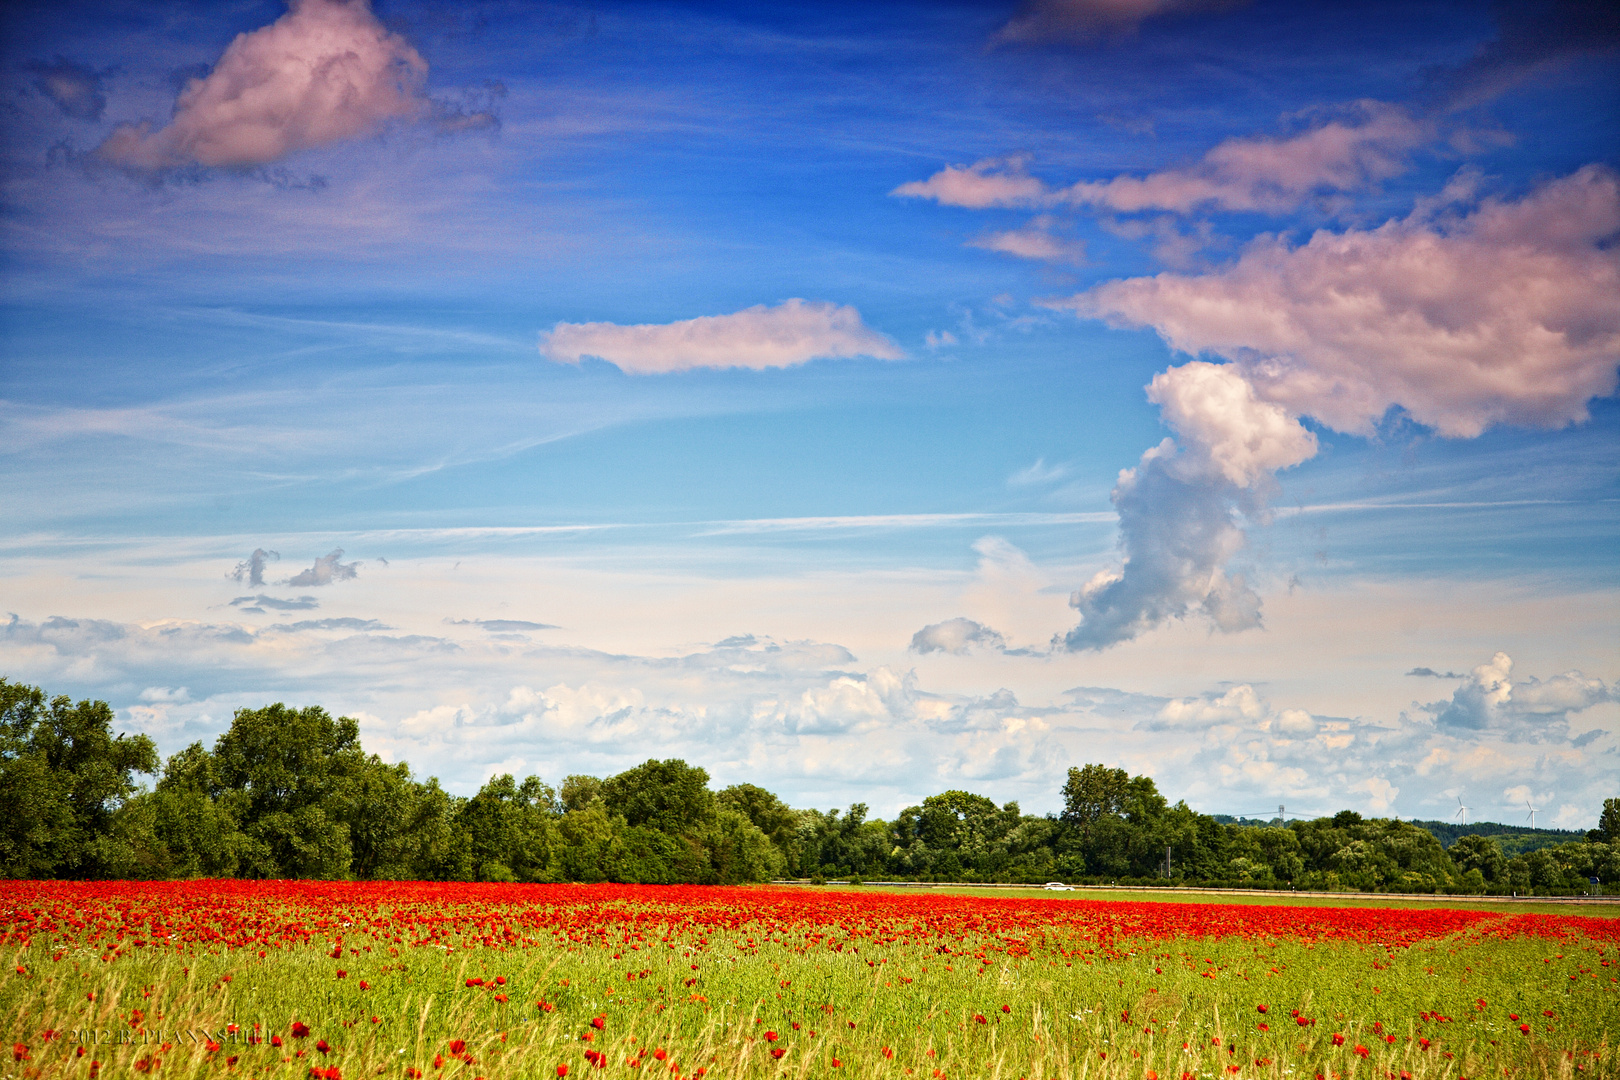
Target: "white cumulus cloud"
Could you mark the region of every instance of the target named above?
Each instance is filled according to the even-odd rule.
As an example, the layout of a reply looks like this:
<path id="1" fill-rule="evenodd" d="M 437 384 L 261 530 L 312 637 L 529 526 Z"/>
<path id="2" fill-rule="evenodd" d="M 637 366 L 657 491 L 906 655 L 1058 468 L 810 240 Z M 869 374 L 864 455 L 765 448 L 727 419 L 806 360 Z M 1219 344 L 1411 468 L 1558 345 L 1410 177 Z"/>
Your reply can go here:
<path id="1" fill-rule="evenodd" d="M 1568 717 L 1615 698 L 1604 680 L 1588 677 L 1579 671 L 1571 671 L 1542 680 L 1531 678 L 1514 682 L 1513 659 L 1505 653 L 1497 652 L 1490 661 L 1475 667 L 1450 699 L 1425 706 L 1442 728 L 1481 730 L 1492 729 L 1511 738 L 1535 740 L 1566 735 Z"/>
<path id="2" fill-rule="evenodd" d="M 1198 471 L 1214 474 L 1239 487 L 1249 488 L 1276 471 L 1306 461 L 1317 453 L 1317 439 L 1284 406 L 1258 398 L 1252 385 L 1233 366 L 1194 361 L 1156 375 L 1148 387 L 1148 399 L 1160 406 L 1162 417 L 1193 453 L 1182 459 Z"/>
<path id="3" fill-rule="evenodd" d="M 541 355 L 557 362 L 575 363 L 592 355 L 633 374 L 658 374 L 705 368 L 739 368 L 758 369 L 789 367 L 815 359 L 865 356 L 880 359 L 901 359 L 905 354 L 890 338 L 866 326 L 856 308 L 794 298 L 775 306 L 757 305 L 732 314 L 701 317 L 664 324 L 559 323 L 541 338 Z"/>
<path id="4" fill-rule="evenodd" d="M 942 652 L 962 656 L 976 648 L 1000 651 L 1006 648 L 1006 639 L 1001 633 L 976 621 L 963 617 L 957 617 L 926 626 L 913 635 L 909 647 L 911 651 L 923 654 Z"/>

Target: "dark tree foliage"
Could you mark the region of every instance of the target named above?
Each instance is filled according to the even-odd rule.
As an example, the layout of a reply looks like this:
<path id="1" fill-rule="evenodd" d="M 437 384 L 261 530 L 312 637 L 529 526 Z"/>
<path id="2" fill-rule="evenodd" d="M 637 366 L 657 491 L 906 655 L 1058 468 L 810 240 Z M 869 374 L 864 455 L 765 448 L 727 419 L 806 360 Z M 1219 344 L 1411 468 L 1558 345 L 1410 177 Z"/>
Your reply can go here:
<path id="1" fill-rule="evenodd" d="M 610 811 L 622 815 L 630 825 L 648 827 L 667 834 L 678 835 L 702 826 L 712 819 L 716 811 L 715 796 L 708 788 L 708 773 L 677 758 L 664 761 L 651 760 L 601 783 L 600 796 Z"/>
<path id="2" fill-rule="evenodd" d="M 112 735 L 113 712 L 105 702 L 73 701 L 63 695 L 47 701 L 42 690 L 0 679 L 0 808 L 0 873 L 13 877 L 102 878 L 127 874 L 135 854 L 114 828 L 117 816 L 136 789 L 134 774 L 155 772 L 159 763 L 154 743 L 146 736 Z"/>
<path id="3" fill-rule="evenodd" d="M 1311 821 L 1233 822 L 1168 803 L 1151 778 L 1096 763 L 1069 768 L 1061 813 L 1039 817 L 966 790 L 947 790 L 905 808 L 891 821 L 873 819 L 866 803 L 826 811 L 793 809 L 764 787 L 743 783 L 712 793 L 707 772 L 678 759 L 652 760 L 609 778 L 569 775 L 556 790 L 537 777 L 494 776 L 468 799 L 363 751 L 355 720 L 278 704 L 239 711 L 211 749 L 195 742 L 161 763 L 149 738 L 113 734 L 113 712 L 104 702 L 77 702 L 0 678 L 0 875 L 15 877 L 245 877 L 738 884 L 780 877 L 1039 883 L 1051 880 L 1406 892 L 1567 892 L 1620 883 L 1620 799 L 1606 800 L 1597 830 L 1547 847 L 1548 837 L 1444 832 L 1449 851 L 1428 824 L 1365 818 L 1351 810 Z M 135 776 L 156 775 L 152 790 L 138 790 Z"/>
<path id="4" fill-rule="evenodd" d="M 1620 798 L 1605 799 L 1599 821 L 1598 831 L 1601 835 L 1601 839 L 1610 843 L 1620 842 Z"/>

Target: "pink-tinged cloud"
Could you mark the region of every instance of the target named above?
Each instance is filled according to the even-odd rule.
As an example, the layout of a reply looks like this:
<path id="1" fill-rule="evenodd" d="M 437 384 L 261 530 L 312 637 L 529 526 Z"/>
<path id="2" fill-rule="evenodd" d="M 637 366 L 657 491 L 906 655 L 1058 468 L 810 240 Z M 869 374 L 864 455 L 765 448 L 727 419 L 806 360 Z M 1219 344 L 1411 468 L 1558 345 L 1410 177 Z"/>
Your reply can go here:
<path id="1" fill-rule="evenodd" d="M 1057 236 L 1051 230 L 1056 224 L 1042 215 L 1024 228 L 992 232 L 969 241 L 969 246 L 997 252 L 1019 258 L 1051 262 L 1063 262 L 1081 266 L 1085 261 L 1085 242 Z"/>
<path id="2" fill-rule="evenodd" d="M 1347 117 L 1330 120 L 1300 134 L 1282 138 L 1254 137 L 1229 139 L 1214 147 L 1195 165 L 1134 177 L 1120 176 L 1104 182 L 1080 182 L 1056 194 L 1062 201 L 1097 206 L 1126 213 L 1157 209 L 1186 214 L 1199 209 L 1276 212 L 1290 211 L 1314 195 L 1361 190 L 1406 170 L 1408 154 L 1430 138 L 1430 131 L 1396 106 L 1368 101 L 1356 103 Z"/>
<path id="3" fill-rule="evenodd" d="M 1020 44 L 1039 44 L 1089 40 L 1103 35 L 1120 36 L 1134 32 L 1144 21 L 1158 16 L 1224 10 L 1242 6 L 1243 0 L 1029 0 L 992 38 L 993 43 Z"/>
<path id="4" fill-rule="evenodd" d="M 588 355 L 605 360 L 632 374 L 659 374 L 705 368 L 785 368 L 820 358 L 870 357 L 880 359 L 901 359 L 905 354 L 890 338 L 866 326 L 854 306 L 790 299 L 773 307 L 757 305 L 729 315 L 707 316 L 665 324 L 559 323 L 541 338 L 541 355 L 558 362 L 577 363 Z"/>
<path id="5" fill-rule="evenodd" d="M 1620 229 L 1620 177 L 1605 167 L 1589 166 L 1515 201 L 1487 200 L 1471 214 L 1438 221 L 1421 212 L 1375 229 L 1318 233 L 1301 247 L 1270 238 L 1255 243 L 1229 268 L 1203 275 L 1164 274 L 1103 284 L 1065 303 L 1077 312 L 1122 326 L 1153 327 L 1179 352 L 1220 355 L 1233 361 L 1261 398 L 1344 431 L 1366 433 L 1393 406 L 1449 437 L 1473 437 L 1497 422 L 1551 428 L 1586 419 L 1588 400 L 1615 392 L 1620 354 L 1620 249 L 1600 243 Z"/>
<path id="6" fill-rule="evenodd" d="M 1139 177 L 1119 176 L 1103 181 L 1082 181 L 1065 188 L 1053 188 L 1027 173 L 1027 158 L 986 159 L 969 166 L 949 166 L 926 180 L 903 184 L 890 194 L 903 197 L 928 198 L 943 204 L 969 208 L 1087 206 L 1123 213 L 1163 210 L 1185 215 L 1200 210 L 1286 212 L 1317 196 L 1365 189 L 1406 170 L 1409 154 L 1432 137 L 1432 131 L 1398 107 L 1365 100 L 1348 107 L 1343 114 L 1293 136 L 1232 138 L 1219 144 L 1192 165 L 1164 170 Z"/>
<path id="7" fill-rule="evenodd" d="M 980 209 L 999 207 L 1026 207 L 1048 205 L 1052 200 L 1052 193 L 1042 181 L 1026 174 L 1027 157 L 985 159 L 968 166 L 948 166 L 926 180 L 908 182 L 894 189 L 890 194 L 899 197 L 932 199 L 943 205 Z"/>
<path id="8" fill-rule="evenodd" d="M 179 96 L 170 124 L 155 130 L 150 123 L 120 125 L 96 151 L 110 163 L 144 172 L 159 172 L 188 166 L 247 167 L 269 163 L 301 150 L 373 134 L 390 121 L 425 117 L 430 107 L 423 92 L 428 64 L 404 38 L 385 29 L 372 13 L 366 0 L 290 0 L 289 11 L 271 25 L 236 37 L 207 77 L 191 80 Z"/>
<path id="9" fill-rule="evenodd" d="M 1323 231 L 1299 248 L 1273 238 L 1257 242 L 1227 269 L 1199 276 L 1168 274 L 1106 283 L 1059 305 L 1119 326 L 1154 328 L 1179 352 L 1225 356 L 1231 363 L 1189 362 L 1156 375 L 1147 391 L 1176 435 L 1144 453 L 1137 467 L 1123 471 L 1112 497 L 1120 519 L 1121 567 L 1101 572 L 1070 598 L 1082 622 L 1059 640 L 1067 649 L 1104 649 L 1196 612 L 1225 632 L 1260 626 L 1260 596 L 1227 567 L 1246 543 L 1240 520 L 1263 518 L 1266 482 L 1273 472 L 1310 459 L 1317 440 L 1299 421 L 1307 415 L 1341 431 L 1370 433 L 1387 410 L 1397 407 L 1448 437 L 1473 437 L 1497 422 L 1554 428 L 1586 418 L 1591 398 L 1615 393 L 1620 362 L 1620 253 L 1608 242 L 1620 228 L 1620 176 L 1591 165 L 1514 201 L 1486 200 L 1472 213 L 1436 219 L 1432 205 L 1373 230 Z M 1447 191 L 1467 195 L 1465 182 Z"/>

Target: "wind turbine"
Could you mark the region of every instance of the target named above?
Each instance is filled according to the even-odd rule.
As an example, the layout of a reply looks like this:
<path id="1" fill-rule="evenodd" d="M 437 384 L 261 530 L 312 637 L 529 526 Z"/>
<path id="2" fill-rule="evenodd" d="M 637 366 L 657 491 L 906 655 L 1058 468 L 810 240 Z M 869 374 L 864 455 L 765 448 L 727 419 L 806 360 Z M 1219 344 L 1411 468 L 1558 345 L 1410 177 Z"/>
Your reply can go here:
<path id="1" fill-rule="evenodd" d="M 1462 825 L 1467 825 L 1467 814 L 1472 808 L 1463 805 L 1460 796 L 1458 796 L 1459 809 L 1455 817 L 1461 820 Z"/>
<path id="2" fill-rule="evenodd" d="M 1527 798 L 1526 804 L 1528 812 L 1527 816 L 1530 823 L 1530 828 L 1535 829 L 1535 816 L 1539 808 L 1533 807 Z"/>

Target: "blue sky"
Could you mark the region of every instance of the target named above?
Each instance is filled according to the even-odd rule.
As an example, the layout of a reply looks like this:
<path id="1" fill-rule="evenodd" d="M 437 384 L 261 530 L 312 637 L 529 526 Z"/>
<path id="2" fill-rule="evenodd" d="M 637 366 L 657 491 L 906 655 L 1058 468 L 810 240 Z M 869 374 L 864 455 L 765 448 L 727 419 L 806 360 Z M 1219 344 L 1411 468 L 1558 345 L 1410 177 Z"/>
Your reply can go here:
<path id="1" fill-rule="evenodd" d="M 703 763 L 720 783 L 759 781 L 801 806 L 869 802 L 880 815 L 952 786 L 1050 811 L 1067 766 L 1097 760 L 1153 775 L 1168 794 L 1209 812 L 1295 811 L 1486 817 L 1589 827 L 1620 772 L 1620 407 L 1614 398 L 1620 354 L 1620 31 L 1603 5 L 1169 3 L 1164 0 L 840 5 L 299 3 L 71 4 L 5 13 L 0 275 L 0 673 L 113 705 L 168 752 L 223 731 L 234 708 L 280 699 L 358 716 L 367 746 L 467 794 L 494 772 L 611 773 L 654 754 Z"/>

